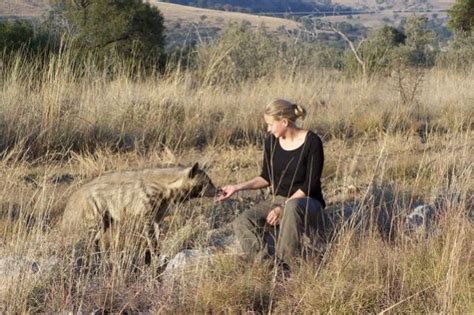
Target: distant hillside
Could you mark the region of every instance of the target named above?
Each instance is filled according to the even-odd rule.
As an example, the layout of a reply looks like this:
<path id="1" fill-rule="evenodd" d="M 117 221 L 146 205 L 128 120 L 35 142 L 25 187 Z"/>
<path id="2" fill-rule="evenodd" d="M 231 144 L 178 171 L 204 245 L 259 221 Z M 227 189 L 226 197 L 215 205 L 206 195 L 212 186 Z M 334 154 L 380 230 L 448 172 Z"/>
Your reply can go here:
<path id="1" fill-rule="evenodd" d="M 292 13 L 309 12 L 325 14 L 338 14 L 342 12 L 376 10 L 396 10 L 400 11 L 411 10 L 427 10 L 440 11 L 448 9 L 456 0 L 356 0 L 263 0 L 259 1 L 247 0 L 164 0 L 163 2 L 175 3 L 176 4 L 230 11 L 253 13 Z"/>
<path id="2" fill-rule="evenodd" d="M 167 2 L 184 5 L 190 5 L 199 7 L 216 9 L 228 11 L 249 12 L 255 13 L 266 12 L 280 12 L 303 11 L 309 11 L 320 10 L 325 11 L 334 9 L 330 1 L 319 1 L 297 0 L 261 0 L 257 1 L 251 0 L 166 0 L 163 2 Z"/>
<path id="3" fill-rule="evenodd" d="M 231 22 L 246 23 L 252 27 L 257 28 L 263 26 L 269 31 L 282 33 L 291 32 L 299 27 L 300 23 L 292 20 L 277 17 L 265 16 L 259 16 L 250 14 L 235 12 L 227 12 L 215 10 L 192 7 L 162 2 L 155 0 L 147 0 L 150 4 L 158 7 L 164 17 L 167 30 L 167 38 L 168 44 L 180 44 L 194 42 L 198 40 L 205 40 L 209 38 L 215 38 L 217 34 Z M 47 0 L 7 0 L 4 2 L 0 3 L 0 18 L 14 18 L 39 17 L 48 11 L 49 5 Z"/>
<path id="4" fill-rule="evenodd" d="M 263 0 L 259 1 L 237 0 L 226 0 L 220 2 L 240 4 L 240 9 L 252 3 L 257 3 L 261 6 L 264 4 L 282 8 L 283 4 L 297 5 L 286 11 L 299 12 L 298 8 L 309 8 L 305 6 L 326 5 L 331 4 L 333 8 L 340 11 L 341 15 L 328 18 L 331 20 L 361 23 L 365 26 L 370 26 L 386 24 L 389 19 L 395 21 L 404 16 L 413 15 L 413 12 L 399 12 L 404 11 L 422 10 L 427 15 L 436 15 L 440 17 L 446 17 L 446 11 L 456 0 L 383 0 L 327 0 L 285 1 Z M 291 28 L 295 28 L 297 23 L 279 18 L 261 17 L 233 12 L 218 11 L 179 5 L 153 0 L 147 0 L 151 3 L 158 6 L 162 12 L 168 25 L 183 24 L 197 22 L 202 22 L 221 27 L 228 23 L 227 19 L 240 21 L 245 20 L 258 25 L 264 22 L 269 28 L 277 28 L 282 25 Z M 30 17 L 39 16 L 47 11 L 49 4 L 49 0 L 0 0 L 0 17 Z M 173 2 L 190 3 L 205 5 L 220 1 L 202 1 L 172 0 Z M 276 17 L 286 17 L 289 13 L 284 14 L 275 14 Z M 329 12 L 318 9 L 318 12 Z M 219 6 L 223 9 L 230 7 Z M 358 11 L 354 15 L 352 11 Z"/>
<path id="5" fill-rule="evenodd" d="M 179 24 L 183 26 L 194 24 L 204 25 L 210 27 L 223 27 L 232 21 L 239 22 L 248 21 L 253 27 L 258 27 L 264 25 L 270 30 L 275 30 L 278 28 L 294 29 L 298 27 L 298 23 L 288 19 L 266 16 L 260 16 L 249 14 L 234 12 L 226 12 L 180 5 L 162 2 L 155 0 L 147 0 L 151 4 L 157 6 L 164 16 L 167 27 L 173 27 Z M 48 0 L 0 0 L 0 17 L 37 17 L 47 12 L 49 7 Z"/>
<path id="6" fill-rule="evenodd" d="M 295 31 L 301 27 L 301 23 L 288 19 L 266 16 L 261 16 L 236 12 L 227 12 L 209 9 L 205 9 L 156 1 L 157 0 L 148 0 L 149 3 L 157 6 L 162 13 L 165 19 L 165 25 L 167 29 L 167 45 L 173 45 L 184 46 L 200 41 L 206 41 L 215 39 L 221 31 L 226 28 L 229 23 L 235 22 L 240 24 L 244 23 L 255 29 L 263 26 L 269 32 L 280 35 L 286 35 Z"/>
<path id="7" fill-rule="evenodd" d="M 399 0 L 338 0 L 332 0 L 332 3 L 351 7 L 357 9 L 384 9 L 403 10 L 418 9 L 431 10 L 429 9 L 438 10 L 444 10 L 449 8 L 456 0 L 407 0 L 403 1 Z"/>
<path id="8" fill-rule="evenodd" d="M 172 26 L 178 23 L 182 25 L 198 24 L 204 26 L 224 27 L 226 25 L 230 22 L 239 22 L 248 21 L 252 26 L 257 27 L 263 25 L 270 30 L 273 31 L 279 28 L 294 29 L 300 24 L 292 20 L 280 18 L 256 15 L 234 12 L 226 12 L 215 10 L 205 9 L 162 2 L 152 0 L 148 0 L 149 3 L 157 6 L 162 13 L 168 26 Z"/>
<path id="9" fill-rule="evenodd" d="M 263 25 L 270 31 L 280 34 L 291 33 L 303 24 L 283 17 L 288 17 L 288 13 L 273 13 L 269 15 L 262 13 L 258 15 L 235 12 L 213 10 L 175 4 L 153 0 L 146 0 L 151 4 L 157 6 L 164 16 L 167 29 L 168 44 L 193 42 L 213 38 L 232 21 L 250 24 L 254 29 Z M 319 15 L 318 19 L 325 19 L 335 23 L 344 22 L 352 24 L 357 30 L 348 32 L 358 37 L 363 36 L 364 28 L 385 25 L 391 25 L 397 27 L 403 23 L 404 18 L 414 15 L 427 17 L 436 20 L 432 23 L 437 25 L 438 29 L 434 29 L 437 34 L 441 24 L 446 26 L 447 16 L 446 10 L 453 4 L 455 0 L 387 0 L 383 1 L 377 0 L 320 0 L 316 1 L 305 1 L 305 3 L 323 3 L 330 4 L 338 8 L 345 8 L 344 12 L 339 10 L 339 15 L 332 15 L 333 11 L 326 17 Z M 37 17 L 47 12 L 49 5 L 49 0 L 0 0 L 0 18 L 10 17 Z M 310 13 L 294 11 L 296 20 L 303 21 L 305 16 L 310 18 L 315 16 Z M 268 3 L 273 1 L 263 0 L 258 3 Z M 240 1 L 240 3 L 249 3 L 258 1 Z"/>
<path id="10" fill-rule="evenodd" d="M 49 0 L 0 0 L 0 17 L 27 17 L 38 16 L 42 14 L 46 11 L 49 6 Z"/>
<path id="11" fill-rule="evenodd" d="M 353 24 L 360 24 L 366 27 L 374 27 L 382 25 L 389 25 L 398 26 L 403 19 L 412 16 L 424 16 L 431 19 L 435 18 L 446 26 L 447 18 L 447 10 L 454 4 L 455 0 L 408 0 L 404 1 L 396 0 L 387 0 L 383 1 L 377 0 L 333 0 L 333 3 L 353 7 L 356 12 L 352 14 L 347 13 L 343 15 L 326 17 L 332 22 L 349 22 Z"/>

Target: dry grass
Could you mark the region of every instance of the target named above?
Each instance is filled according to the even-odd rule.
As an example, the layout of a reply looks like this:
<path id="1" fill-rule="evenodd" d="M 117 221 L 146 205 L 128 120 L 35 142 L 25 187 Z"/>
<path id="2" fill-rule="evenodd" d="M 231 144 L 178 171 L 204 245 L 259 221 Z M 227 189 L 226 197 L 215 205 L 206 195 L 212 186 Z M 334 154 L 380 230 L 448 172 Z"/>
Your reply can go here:
<path id="1" fill-rule="evenodd" d="M 394 78 L 387 77 L 369 81 L 350 80 L 335 72 L 310 71 L 291 76 L 280 73 L 252 82 L 224 88 L 199 85 L 193 73 L 177 71 L 166 76 L 132 80 L 125 70 L 112 81 L 103 73 L 91 71 L 79 80 L 69 69 L 66 55 L 51 62 L 41 78 L 32 76 L 31 65 L 18 60 L 14 67 L 3 70 L 0 89 L 1 147 L 4 152 L 0 164 L 2 179 L 0 186 L 0 257 L 21 257 L 42 262 L 53 256 L 59 261 L 52 269 L 35 274 L 24 272 L 7 277 L 0 291 L 1 311 L 8 313 L 109 311 L 114 312 L 273 312 L 370 313 L 386 311 L 390 313 L 467 313 L 473 310 L 472 242 L 474 231 L 468 212 L 472 211 L 473 125 L 474 72 L 463 75 L 436 70 L 428 71 L 412 104 L 403 104 Z M 276 97 L 289 98 L 307 107 L 310 115 L 303 125 L 317 131 L 324 139 L 326 162 L 323 177 L 324 192 L 332 210 L 356 200 L 368 214 L 389 207 L 393 210 L 395 227 L 401 224 L 403 216 L 417 204 L 441 200 L 437 226 L 429 238 L 412 238 L 397 232 L 390 241 L 384 240 L 371 226 L 363 232 L 352 226 L 343 227 L 311 260 L 301 262 L 289 283 L 278 283 L 266 264 L 247 264 L 231 253 L 217 255 L 211 264 L 199 263 L 182 272 L 172 285 L 164 285 L 157 263 L 147 267 L 136 257 L 141 245 L 137 239 L 125 233 L 112 252 L 93 262 L 91 268 L 77 268 L 76 258 L 82 253 L 63 246 L 57 228 L 67 196 L 81 183 L 105 172 L 171 163 L 190 164 L 199 159 L 213 163 L 210 175 L 218 185 L 243 180 L 257 174 L 261 157 L 260 144 L 263 128 L 259 113 L 267 102 Z M 208 230 L 229 223 L 236 214 L 248 207 L 255 194 L 249 193 L 232 202 L 217 206 L 212 200 L 201 200 L 176 206 L 166 223 L 166 233 L 160 241 L 170 256 L 185 248 L 205 248 Z M 64 174 L 74 174 L 74 183 L 54 183 L 52 177 Z M 349 194 L 345 188 L 351 185 L 357 189 Z"/>

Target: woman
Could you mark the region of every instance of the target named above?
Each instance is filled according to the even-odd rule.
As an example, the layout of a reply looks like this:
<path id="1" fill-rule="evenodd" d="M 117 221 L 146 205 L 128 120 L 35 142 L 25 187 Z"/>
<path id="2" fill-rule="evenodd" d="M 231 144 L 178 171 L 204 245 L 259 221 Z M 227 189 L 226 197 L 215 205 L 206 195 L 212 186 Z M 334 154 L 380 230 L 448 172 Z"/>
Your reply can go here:
<path id="1" fill-rule="evenodd" d="M 301 253 L 302 248 L 301 241 L 303 234 L 312 235 L 316 232 L 320 232 L 322 225 L 321 211 L 325 206 L 320 180 L 324 161 L 324 156 L 322 142 L 318 135 L 308 130 L 300 128 L 296 124 L 297 119 L 306 117 L 306 110 L 300 106 L 285 100 L 277 99 L 266 106 L 264 113 L 264 118 L 269 134 L 265 141 L 263 163 L 260 175 L 248 181 L 239 184 L 223 186 L 219 201 L 226 200 L 238 191 L 263 188 L 270 186 L 274 197 L 271 201 L 264 201 L 245 211 L 234 220 L 233 225 L 234 231 L 245 253 L 252 257 L 263 250 L 265 246 L 263 238 L 269 226 L 278 226 L 278 235 L 275 254 L 279 261 L 289 265 L 293 257 Z"/>

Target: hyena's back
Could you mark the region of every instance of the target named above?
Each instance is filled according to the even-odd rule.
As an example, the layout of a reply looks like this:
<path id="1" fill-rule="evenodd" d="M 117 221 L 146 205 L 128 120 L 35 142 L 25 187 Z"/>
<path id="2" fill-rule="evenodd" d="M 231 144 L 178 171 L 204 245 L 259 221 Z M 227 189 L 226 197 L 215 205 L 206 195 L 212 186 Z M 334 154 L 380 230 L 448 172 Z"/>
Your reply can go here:
<path id="1" fill-rule="evenodd" d="M 125 220 L 152 220 L 163 213 L 156 213 L 180 193 L 192 189 L 194 184 L 206 186 L 211 194 L 216 189 L 205 173 L 198 169 L 200 176 L 190 177 L 188 169 L 180 168 L 170 168 L 162 169 L 156 168 L 137 171 L 133 171 L 112 173 L 101 176 L 84 185 L 71 195 L 66 206 L 63 218 L 63 229 L 69 234 L 90 232 L 102 228 L 105 219 L 117 222 Z M 192 169 L 196 169 L 197 163 Z"/>
<path id="2" fill-rule="evenodd" d="M 67 231 L 77 230 L 84 233 L 86 229 L 96 228 L 100 226 L 106 215 L 115 221 L 120 221 L 127 217 L 146 216 L 152 211 L 152 199 L 164 199 L 166 193 L 168 184 L 177 178 L 171 175 L 178 171 L 156 169 L 133 172 L 112 173 L 99 177 L 84 185 L 71 195 L 65 209 L 63 220 L 63 227 Z"/>

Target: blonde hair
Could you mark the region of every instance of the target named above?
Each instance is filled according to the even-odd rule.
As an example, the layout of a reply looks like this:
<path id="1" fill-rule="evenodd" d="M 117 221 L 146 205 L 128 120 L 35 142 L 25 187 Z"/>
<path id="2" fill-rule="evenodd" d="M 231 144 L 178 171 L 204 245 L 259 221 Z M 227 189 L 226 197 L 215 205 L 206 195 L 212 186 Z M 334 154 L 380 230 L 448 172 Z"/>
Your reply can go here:
<path id="1" fill-rule="evenodd" d="M 282 99 L 276 99 L 267 105 L 264 112 L 265 115 L 273 117 L 275 120 L 279 121 L 283 119 L 287 119 L 292 122 L 295 122 L 299 118 L 304 119 L 306 115 L 306 110 L 301 106 Z"/>

